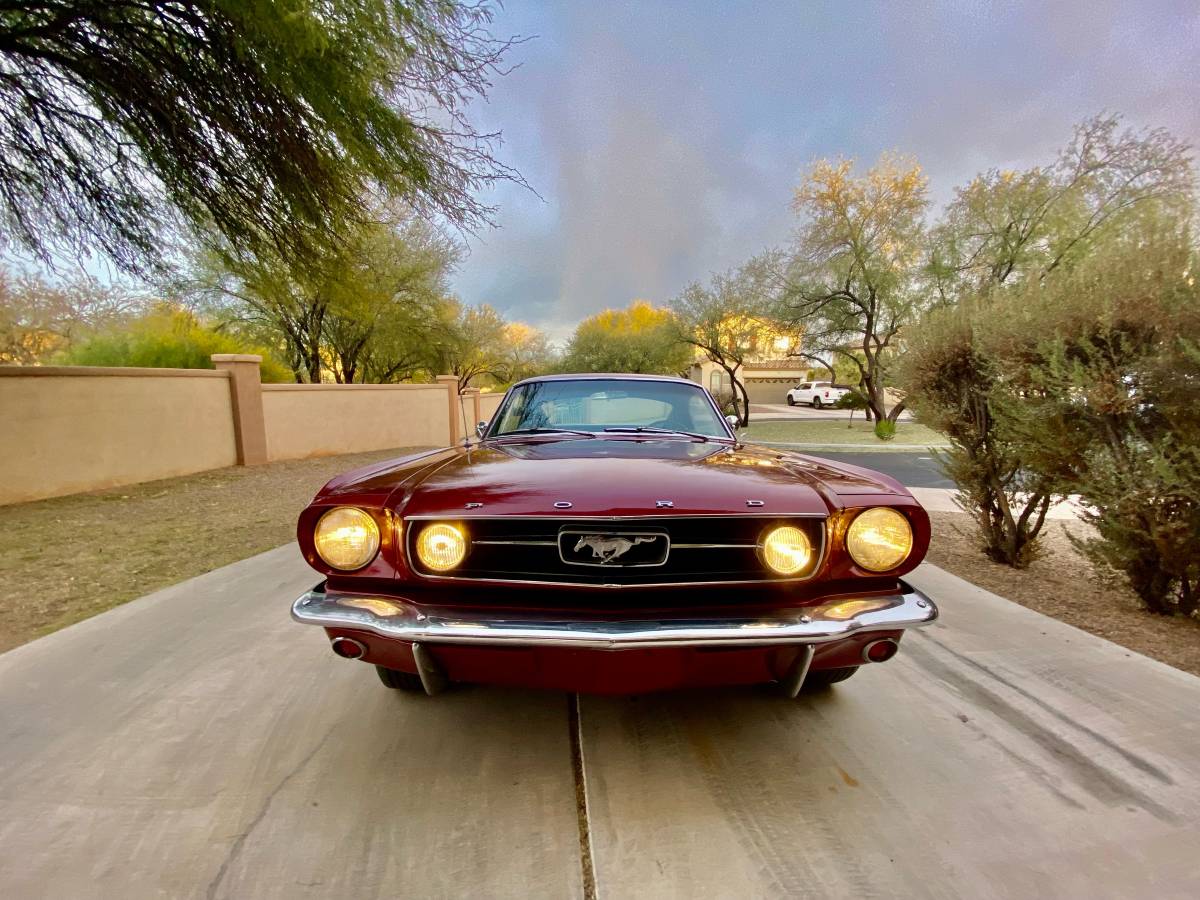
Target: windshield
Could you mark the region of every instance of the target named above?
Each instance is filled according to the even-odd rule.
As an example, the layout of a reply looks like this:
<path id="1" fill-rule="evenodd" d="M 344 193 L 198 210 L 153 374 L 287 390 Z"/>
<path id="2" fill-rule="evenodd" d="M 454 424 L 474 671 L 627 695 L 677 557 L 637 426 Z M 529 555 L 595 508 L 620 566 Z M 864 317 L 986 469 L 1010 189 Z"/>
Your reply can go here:
<path id="1" fill-rule="evenodd" d="M 596 432 L 640 428 L 727 438 L 729 433 L 701 386 L 675 382 L 627 379 L 540 380 L 515 388 L 499 410 L 490 437 L 532 430 L 558 430 Z"/>

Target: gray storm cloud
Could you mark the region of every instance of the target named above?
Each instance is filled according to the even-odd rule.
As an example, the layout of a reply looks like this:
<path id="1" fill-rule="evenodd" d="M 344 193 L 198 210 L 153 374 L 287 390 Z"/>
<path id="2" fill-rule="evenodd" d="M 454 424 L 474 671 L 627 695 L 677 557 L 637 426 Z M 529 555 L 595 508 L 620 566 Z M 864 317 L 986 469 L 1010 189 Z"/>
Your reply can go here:
<path id="1" fill-rule="evenodd" d="M 455 286 L 468 302 L 487 302 L 564 337 L 581 317 L 640 297 L 663 303 L 687 284 L 787 239 L 793 223 L 787 204 L 802 169 L 815 157 L 842 154 L 867 162 L 891 147 L 918 156 L 930 177 L 935 201 L 949 200 L 956 186 L 984 167 L 1042 163 L 1067 141 L 1073 123 L 1103 110 L 1123 112 L 1133 125 L 1162 125 L 1194 143 L 1200 136 L 1200 109 L 1194 98 L 1200 76 L 1200 9 L 1193 3 L 1103 4 L 1074 0 L 1061 4 L 939 3 L 845 7 L 839 4 L 699 4 L 684 8 L 662 4 L 510 4 L 497 21 L 497 30 L 540 35 L 515 52 L 521 67 L 498 83 L 484 114 L 485 124 L 505 130 L 504 159 L 519 168 L 544 200 L 510 186 L 496 192 L 500 229 L 479 236 Z"/>

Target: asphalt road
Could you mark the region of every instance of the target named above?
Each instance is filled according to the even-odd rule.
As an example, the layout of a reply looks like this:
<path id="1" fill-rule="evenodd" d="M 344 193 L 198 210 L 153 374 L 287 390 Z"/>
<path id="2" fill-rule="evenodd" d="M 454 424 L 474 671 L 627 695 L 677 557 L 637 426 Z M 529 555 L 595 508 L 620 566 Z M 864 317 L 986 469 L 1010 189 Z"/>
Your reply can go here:
<path id="1" fill-rule="evenodd" d="M 908 487 L 955 488 L 955 483 L 944 474 L 936 459 L 927 452 L 906 452 L 896 451 L 874 452 L 828 452 L 823 451 L 802 451 L 812 455 L 837 460 L 883 472 L 894 477 Z"/>
<path id="2" fill-rule="evenodd" d="M 287 546 L 185 582 L 0 656 L 0 893 L 5 897 L 571 897 L 583 894 L 585 860 L 591 860 L 599 897 L 910 896 L 1079 897 L 1200 895 L 1200 680 L 1008 603 L 927 566 L 912 579 L 942 604 L 942 621 L 907 640 L 899 657 L 823 694 L 786 702 L 763 688 L 608 699 L 463 686 L 434 699 L 385 691 L 369 667 L 333 657 L 319 632 L 288 620 L 289 600 L 317 579 Z M 586 813 L 577 814 L 576 780 L 585 785 Z M 573 767 L 573 735 L 583 760 Z"/>

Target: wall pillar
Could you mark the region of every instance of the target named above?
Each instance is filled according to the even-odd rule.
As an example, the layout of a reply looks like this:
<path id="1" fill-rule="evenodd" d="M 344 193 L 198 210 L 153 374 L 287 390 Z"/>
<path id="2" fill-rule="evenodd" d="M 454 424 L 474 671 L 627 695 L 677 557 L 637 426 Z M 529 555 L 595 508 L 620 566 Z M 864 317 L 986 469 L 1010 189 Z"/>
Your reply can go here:
<path id="1" fill-rule="evenodd" d="M 450 445 L 457 445 L 463 438 L 462 414 L 458 386 L 458 377 L 454 375 L 439 375 L 435 380 L 442 385 L 447 389 Z"/>
<path id="2" fill-rule="evenodd" d="M 268 462 L 261 382 L 261 356 L 252 354 L 215 354 L 210 357 L 217 370 L 229 372 L 237 463 L 245 466 L 262 464 Z"/>

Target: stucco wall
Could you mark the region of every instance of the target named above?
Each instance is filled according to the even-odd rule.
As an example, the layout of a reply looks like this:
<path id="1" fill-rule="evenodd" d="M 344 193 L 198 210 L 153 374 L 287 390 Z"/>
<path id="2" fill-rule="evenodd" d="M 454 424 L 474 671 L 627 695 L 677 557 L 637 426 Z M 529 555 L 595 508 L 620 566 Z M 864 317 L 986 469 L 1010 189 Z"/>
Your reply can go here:
<path id="1" fill-rule="evenodd" d="M 481 419 L 485 421 L 490 421 L 504 396 L 503 392 L 482 393 L 480 402 L 481 412 Z"/>
<path id="2" fill-rule="evenodd" d="M 224 372 L 201 370 L 117 369 L 70 367 L 18 368 L 0 367 L 0 419 L 5 433 L 0 445 L 0 505 L 153 480 L 234 465 L 236 460 L 229 380 Z"/>
<path id="3" fill-rule="evenodd" d="M 268 459 L 273 460 L 294 459 L 411 446 L 446 446 L 450 443 L 447 390 L 441 385 L 276 385 L 263 385 L 262 395 Z"/>

